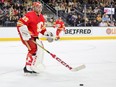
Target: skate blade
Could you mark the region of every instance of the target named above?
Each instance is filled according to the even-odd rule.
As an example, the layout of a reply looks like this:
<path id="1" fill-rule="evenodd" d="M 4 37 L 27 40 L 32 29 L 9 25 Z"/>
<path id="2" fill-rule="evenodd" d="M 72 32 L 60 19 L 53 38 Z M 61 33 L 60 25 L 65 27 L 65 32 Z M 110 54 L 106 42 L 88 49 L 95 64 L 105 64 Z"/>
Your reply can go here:
<path id="1" fill-rule="evenodd" d="M 38 76 L 38 73 L 24 73 L 24 76 Z"/>

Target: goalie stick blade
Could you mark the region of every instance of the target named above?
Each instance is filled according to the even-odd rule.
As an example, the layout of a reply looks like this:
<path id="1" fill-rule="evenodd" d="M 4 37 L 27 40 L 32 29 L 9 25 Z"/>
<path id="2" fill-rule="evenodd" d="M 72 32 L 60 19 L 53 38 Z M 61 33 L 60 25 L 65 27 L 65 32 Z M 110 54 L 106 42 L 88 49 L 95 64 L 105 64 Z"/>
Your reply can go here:
<path id="1" fill-rule="evenodd" d="M 87 67 L 85 65 L 81 65 L 75 68 L 72 68 L 71 71 L 75 72 L 83 69 Z"/>

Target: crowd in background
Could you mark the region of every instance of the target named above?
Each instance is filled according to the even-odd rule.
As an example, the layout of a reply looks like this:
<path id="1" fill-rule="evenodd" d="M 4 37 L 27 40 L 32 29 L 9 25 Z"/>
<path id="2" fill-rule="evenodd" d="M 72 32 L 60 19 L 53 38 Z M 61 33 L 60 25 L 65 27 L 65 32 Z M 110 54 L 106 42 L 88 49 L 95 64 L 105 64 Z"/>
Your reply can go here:
<path id="1" fill-rule="evenodd" d="M 68 0 L 48 0 L 47 4 L 53 8 L 59 13 L 55 15 L 57 16 L 61 16 L 68 25 L 73 26 L 116 26 L 116 0 L 110 0 L 110 2 L 100 2 L 100 0 Z M 27 12 L 31 10 L 32 6 L 32 4 L 33 0 L 0 0 L 0 26 L 16 26 L 16 24 L 17 20 L 21 17 Z M 115 8 L 115 14 L 106 14 L 106 12 L 104 12 L 104 7 Z M 50 18 L 52 19 L 48 22 L 52 22 L 53 23 L 54 18 Z"/>
<path id="2" fill-rule="evenodd" d="M 106 2 L 103 2 L 104 0 L 77 0 L 75 2 L 72 0 L 68 0 L 68 3 L 67 0 L 51 0 L 49 3 L 51 7 L 54 7 L 59 12 L 60 16 L 63 16 L 67 23 L 72 26 L 116 26 L 116 4 L 116 0 L 106 0 Z M 104 7 L 105 9 L 106 7 L 109 8 L 115 8 L 114 11 L 115 13 L 113 14 L 108 14 L 104 11 Z"/>
<path id="3" fill-rule="evenodd" d="M 27 11 L 31 10 L 32 2 L 32 0 L 11 0 L 13 1 L 9 0 L 4 0 L 2 3 L 2 0 L 0 2 L 0 25 L 5 26 L 16 26 L 16 23 L 18 19 L 24 15 Z"/>

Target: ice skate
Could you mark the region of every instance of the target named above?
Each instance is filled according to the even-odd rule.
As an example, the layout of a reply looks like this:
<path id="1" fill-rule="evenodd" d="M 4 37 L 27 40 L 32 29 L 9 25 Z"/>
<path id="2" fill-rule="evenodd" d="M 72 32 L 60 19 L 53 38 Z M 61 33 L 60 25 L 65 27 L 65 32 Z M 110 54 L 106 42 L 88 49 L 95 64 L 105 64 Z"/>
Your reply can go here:
<path id="1" fill-rule="evenodd" d="M 23 69 L 24 73 L 25 76 L 32 75 L 37 75 L 38 73 L 34 71 L 28 70 L 27 71 L 26 65 Z"/>
<path id="2" fill-rule="evenodd" d="M 61 37 L 57 37 L 56 36 L 55 41 L 58 41 L 60 38 Z"/>

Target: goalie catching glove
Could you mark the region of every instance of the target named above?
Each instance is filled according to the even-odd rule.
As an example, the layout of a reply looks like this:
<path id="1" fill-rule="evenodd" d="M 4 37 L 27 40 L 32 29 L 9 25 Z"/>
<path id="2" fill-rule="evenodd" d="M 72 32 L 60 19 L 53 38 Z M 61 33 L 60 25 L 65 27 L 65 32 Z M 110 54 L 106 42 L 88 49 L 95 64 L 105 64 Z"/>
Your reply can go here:
<path id="1" fill-rule="evenodd" d="M 53 36 L 52 32 L 46 31 L 44 34 L 48 42 L 53 42 Z"/>

